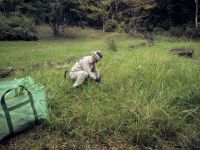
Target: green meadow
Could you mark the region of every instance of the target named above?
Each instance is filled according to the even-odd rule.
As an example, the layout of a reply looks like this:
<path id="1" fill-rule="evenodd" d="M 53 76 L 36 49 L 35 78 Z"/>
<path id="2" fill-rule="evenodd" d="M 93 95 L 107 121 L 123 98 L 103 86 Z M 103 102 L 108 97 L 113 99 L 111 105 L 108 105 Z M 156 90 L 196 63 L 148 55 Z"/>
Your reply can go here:
<path id="1" fill-rule="evenodd" d="M 40 27 L 40 40 L 35 42 L 17 41 L 9 42 L 5 41 L 0 43 L 0 69 L 6 68 L 10 66 L 17 68 L 17 71 L 7 78 L 0 79 L 5 80 L 28 76 L 32 77 L 46 88 L 49 117 L 47 122 L 15 136 L 1 143 L 0 149 L 39 149 L 43 150 L 66 149 L 130 149 L 157 149 L 161 150 L 182 149 L 200 149 L 200 49 L 200 41 L 195 41 L 184 38 L 176 38 L 165 35 L 161 36 L 157 35 L 155 44 L 151 46 L 147 44 L 142 46 L 143 40 L 140 38 L 132 37 L 126 34 L 116 33 L 103 33 L 97 30 L 74 28 L 66 29 L 64 36 L 57 38 L 51 35 L 50 29 L 44 27 Z M 75 90 L 71 88 L 73 83 L 68 76 L 64 80 L 64 71 L 70 69 L 79 57 L 89 55 L 93 51 L 98 49 L 102 51 L 103 55 L 103 59 L 96 65 L 102 76 L 102 82 L 99 84 L 90 80 L 82 85 L 79 89 Z M 178 56 L 167 51 L 172 48 L 190 48 L 194 49 L 194 56 L 192 59 Z M 109 43 L 115 41 L 116 50 L 113 50 Z M 129 44 L 134 44 L 136 48 L 129 48 Z M 52 65 L 44 65 L 46 61 Z"/>

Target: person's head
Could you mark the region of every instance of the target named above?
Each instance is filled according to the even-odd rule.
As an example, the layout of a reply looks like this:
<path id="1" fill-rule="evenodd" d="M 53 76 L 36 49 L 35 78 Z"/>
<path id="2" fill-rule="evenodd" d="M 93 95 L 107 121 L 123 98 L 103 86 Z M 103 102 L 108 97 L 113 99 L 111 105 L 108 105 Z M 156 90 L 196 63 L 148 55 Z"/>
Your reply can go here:
<path id="1" fill-rule="evenodd" d="M 99 61 L 103 58 L 103 56 L 101 52 L 102 51 L 96 51 L 92 53 L 92 61 L 93 63 L 97 63 Z"/>

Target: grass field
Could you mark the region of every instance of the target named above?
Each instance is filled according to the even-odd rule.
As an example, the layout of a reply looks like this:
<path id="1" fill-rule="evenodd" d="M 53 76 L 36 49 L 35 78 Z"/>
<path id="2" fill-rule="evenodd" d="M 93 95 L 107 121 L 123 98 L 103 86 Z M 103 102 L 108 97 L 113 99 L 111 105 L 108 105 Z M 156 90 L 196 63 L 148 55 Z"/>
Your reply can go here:
<path id="1" fill-rule="evenodd" d="M 26 42 L 22 41 L 14 42 L 0 42 L 0 69 L 12 66 L 20 69 L 17 72 L 12 74 L 8 79 L 19 78 L 17 77 L 31 76 L 46 87 L 47 97 L 49 112 L 49 120 L 47 124 L 43 124 L 5 141 L 1 142 L 0 149 L 76 149 L 161 149 L 200 149 L 200 49 L 200 41 L 189 41 L 183 38 L 175 38 L 162 36 L 158 36 L 155 45 L 151 46 L 139 46 L 143 42 L 141 39 L 131 37 L 125 34 L 113 33 L 104 33 L 90 29 L 86 29 L 72 28 L 65 31 L 65 38 L 54 38 L 46 27 L 40 27 L 40 34 L 41 40 L 34 42 Z M 56 65 L 64 65 L 69 70 L 79 57 L 90 54 L 90 52 L 99 48 L 104 54 L 103 60 L 97 64 L 97 66 L 103 77 L 101 85 L 90 81 L 76 91 L 71 90 L 72 82 L 68 77 L 65 81 L 63 77 L 64 72 L 64 68 L 58 69 Z M 193 59 L 179 57 L 168 52 L 169 48 L 183 48 L 191 48 L 195 50 L 195 55 Z M 110 40 L 115 40 L 117 51 L 112 51 L 108 45 Z M 42 65 L 46 61 L 51 62 L 52 67 Z M 135 44 L 137 48 L 128 48 L 131 43 Z"/>

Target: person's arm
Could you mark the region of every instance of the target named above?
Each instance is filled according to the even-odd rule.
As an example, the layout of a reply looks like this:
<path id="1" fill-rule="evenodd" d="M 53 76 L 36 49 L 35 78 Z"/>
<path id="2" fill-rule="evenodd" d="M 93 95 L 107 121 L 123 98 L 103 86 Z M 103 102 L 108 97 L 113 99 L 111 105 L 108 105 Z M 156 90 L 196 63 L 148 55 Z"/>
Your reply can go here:
<path id="1" fill-rule="evenodd" d="M 97 78 L 101 77 L 100 76 L 99 72 L 96 67 L 96 65 L 94 65 L 93 69 L 92 67 L 92 72 L 94 72 L 96 77 Z"/>
<path id="2" fill-rule="evenodd" d="M 101 82 L 101 78 L 99 73 L 95 65 L 94 66 L 92 69 L 92 72 L 94 72 L 96 76 L 96 77 L 95 81 L 99 83 Z"/>

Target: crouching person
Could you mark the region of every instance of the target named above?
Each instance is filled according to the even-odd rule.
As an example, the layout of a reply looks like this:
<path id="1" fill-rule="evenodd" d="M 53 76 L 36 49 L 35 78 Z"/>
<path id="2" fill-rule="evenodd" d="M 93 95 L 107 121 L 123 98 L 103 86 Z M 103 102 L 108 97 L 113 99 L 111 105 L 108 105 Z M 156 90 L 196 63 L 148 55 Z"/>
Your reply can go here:
<path id="1" fill-rule="evenodd" d="M 82 57 L 78 60 L 72 68 L 70 72 L 70 78 L 73 80 L 75 80 L 75 84 L 74 82 L 73 86 L 75 88 L 79 86 L 83 83 L 85 79 L 89 77 L 95 80 L 95 81 L 100 83 L 100 78 L 99 73 L 96 68 L 96 66 L 95 64 L 103 58 L 102 53 L 100 51 L 96 51 L 91 54 L 93 55 Z"/>

